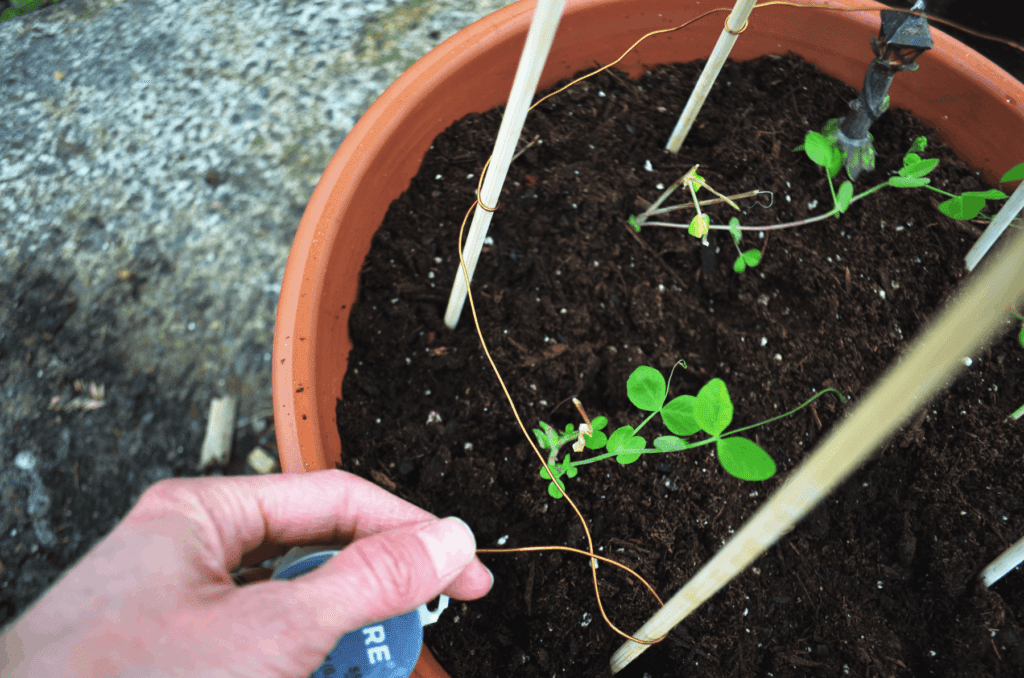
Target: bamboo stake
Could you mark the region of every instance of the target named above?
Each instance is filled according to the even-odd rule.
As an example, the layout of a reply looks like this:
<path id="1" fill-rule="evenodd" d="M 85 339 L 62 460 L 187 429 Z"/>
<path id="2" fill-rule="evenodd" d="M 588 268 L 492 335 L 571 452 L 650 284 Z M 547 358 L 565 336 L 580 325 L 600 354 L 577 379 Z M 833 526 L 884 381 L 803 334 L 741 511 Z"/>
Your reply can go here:
<path id="1" fill-rule="evenodd" d="M 491 219 L 491 213 L 495 208 L 529 108 L 534 95 L 567 0 L 538 0 L 533 15 L 506 109 L 500 126 L 491 160 L 487 168 L 480 194 L 483 205 L 477 204 L 464 251 L 464 258 L 469 278 L 472 278 Z M 460 267 L 456 273 L 445 316 L 445 325 L 454 330 L 461 315 L 467 292 L 467 282 Z"/>
<path id="2" fill-rule="evenodd" d="M 971 272 L 1006 229 L 1010 223 L 1024 208 L 1024 181 L 1017 188 L 986 228 L 982 235 L 967 254 L 965 260 L 967 270 Z"/>
<path id="3" fill-rule="evenodd" d="M 677 154 L 711 88 L 718 76 L 740 33 L 746 29 L 748 18 L 757 0 L 737 0 L 732 12 L 728 15 L 723 30 L 709 59 L 675 127 L 665 149 Z"/>
<path id="4" fill-rule="evenodd" d="M 1022 537 L 1002 554 L 998 557 L 984 569 L 980 575 L 980 578 L 986 587 L 989 587 L 1024 561 L 1024 537 Z"/>
<path id="5" fill-rule="evenodd" d="M 1024 297 L 1024 236 L 1018 236 L 998 259 L 970 278 L 965 288 L 909 347 L 854 410 L 811 456 L 800 465 L 780 489 L 699 572 L 634 634 L 645 641 L 660 638 L 755 560 L 851 473 L 880 445 L 922 407 L 964 367 L 962 357 L 973 354 L 1001 330 L 1011 307 L 1016 308 Z M 611 658 L 611 671 L 616 674 L 649 646 L 627 640 Z"/>

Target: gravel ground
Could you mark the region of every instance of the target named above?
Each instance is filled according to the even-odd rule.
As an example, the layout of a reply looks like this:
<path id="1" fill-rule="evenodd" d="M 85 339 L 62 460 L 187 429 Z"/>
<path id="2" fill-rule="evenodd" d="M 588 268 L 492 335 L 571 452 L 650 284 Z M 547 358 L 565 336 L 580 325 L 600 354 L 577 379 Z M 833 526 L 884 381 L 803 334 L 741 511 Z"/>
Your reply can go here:
<path id="1" fill-rule="evenodd" d="M 466 25 L 511 2 L 504 0 L 277 0 L 182 2 L 145 0 L 65 0 L 0 23 L 0 54 L 6 66 L 0 81 L 0 625 L 16 617 L 122 518 L 148 485 L 167 477 L 253 473 L 246 456 L 259 445 L 276 458 L 271 411 L 270 351 L 277 296 L 293 234 L 322 169 L 359 116 L 416 59 Z M 197 464 L 211 399 L 228 394 L 240 400 L 232 457 L 227 465 L 201 472 Z M 1024 58 L 1010 50 L 989 54 L 1024 78 Z M 979 30 L 994 31 L 999 24 L 986 16 L 976 21 Z M 0 0 L 0 13 L 14 4 Z"/>
<path id="2" fill-rule="evenodd" d="M 263 0 L 248 3 L 67 0 L 0 23 L 0 53 L 10 65 L 0 77 L 0 606 L 0 624 L 16 616 L 122 518 L 148 485 L 167 477 L 251 473 L 245 458 L 257 444 L 277 458 L 272 422 L 270 352 L 278 291 L 294 231 L 323 168 L 360 115 L 409 65 L 456 31 L 510 2 L 503 0 L 434 0 L 400 3 L 389 0 Z M 231 462 L 201 473 L 198 461 L 211 398 L 236 395 L 239 416 Z"/>

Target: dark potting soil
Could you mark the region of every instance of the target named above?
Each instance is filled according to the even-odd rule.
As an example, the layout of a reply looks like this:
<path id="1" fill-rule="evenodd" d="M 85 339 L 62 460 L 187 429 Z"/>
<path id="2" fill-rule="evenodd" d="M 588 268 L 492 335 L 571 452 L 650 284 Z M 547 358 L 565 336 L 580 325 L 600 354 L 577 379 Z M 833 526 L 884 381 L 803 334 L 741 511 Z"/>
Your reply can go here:
<path id="1" fill-rule="evenodd" d="M 700 242 L 678 229 L 647 227 L 638 235 L 626 224 L 638 198 L 652 200 L 696 163 L 709 185 L 727 196 L 760 188 L 775 195 L 742 201 L 743 215 L 719 204 L 706 208 L 717 224 L 736 214 L 744 226 L 788 222 L 826 212 L 832 201 L 823 171 L 793 148 L 828 118 L 846 114 L 856 91 L 791 55 L 726 64 L 678 156 L 662 148 L 705 62 L 657 67 L 636 81 L 617 71 L 605 71 L 546 101 L 529 114 L 520 146 L 540 138 L 513 163 L 473 283 L 483 333 L 526 425 L 581 423 L 569 399 L 578 395 L 590 416 L 606 415 L 612 429 L 644 418 L 626 399 L 625 380 L 639 364 L 667 371 L 681 359 L 669 395 L 694 394 L 713 376 L 725 380 L 736 409 L 731 429 L 776 417 L 829 386 L 853 398 L 845 407 L 828 394 L 793 416 L 748 432 L 778 463 L 778 475 L 761 483 L 746 483 L 723 472 L 710 445 L 681 453 L 650 455 L 627 467 L 609 461 L 583 467 L 566 487 L 588 520 L 598 551 L 634 568 L 667 600 L 710 559 L 869 388 L 966 276 L 963 260 L 982 224 L 949 220 L 934 207 L 946 197 L 931 191 L 886 189 L 853 204 L 842 218 L 742 239 L 743 246 L 764 248 L 762 264 L 739 275 L 731 271 L 736 252 L 726 232 L 712 232 L 718 254 L 711 276 L 703 268 Z M 799 525 L 621 674 L 625 676 L 1024 676 L 1024 572 L 1014 571 L 987 592 L 975 583 L 981 569 L 1024 533 L 1022 422 L 1003 420 L 1024 401 L 1017 327 L 1009 326 L 943 394 Z M 344 467 L 441 516 L 460 515 L 473 527 L 480 548 L 564 545 L 586 549 L 584 533 L 564 499 L 554 501 L 478 343 L 468 306 L 456 331 L 447 331 L 442 318 L 458 263 L 456 236 L 501 122 L 498 110 L 467 116 L 438 137 L 408 191 L 392 204 L 367 259 L 351 320 L 352 350 L 338 408 Z M 610 656 L 622 641 L 599 617 L 586 558 L 560 552 L 482 555 L 497 579 L 483 600 L 458 604 L 426 632 L 426 643 L 452 676 L 593 676 L 605 674 Z M 928 130 L 903 110 L 890 110 L 873 127 L 879 166 L 855 183 L 858 193 L 894 174 L 915 137 L 929 138 L 923 157 L 941 159 L 932 184 L 953 194 L 988 188 Z M 604 604 L 618 627 L 633 633 L 658 606 L 637 581 L 607 564 L 598 570 Z M 647 441 L 666 432 L 657 419 L 646 427 Z"/>

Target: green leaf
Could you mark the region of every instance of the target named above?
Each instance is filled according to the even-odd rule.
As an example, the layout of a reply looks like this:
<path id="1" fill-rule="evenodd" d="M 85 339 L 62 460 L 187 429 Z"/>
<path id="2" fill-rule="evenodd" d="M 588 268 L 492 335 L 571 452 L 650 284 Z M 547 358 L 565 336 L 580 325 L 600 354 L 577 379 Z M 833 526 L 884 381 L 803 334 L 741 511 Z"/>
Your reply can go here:
<path id="1" fill-rule="evenodd" d="M 562 466 L 562 470 L 567 477 L 572 478 L 576 477 L 578 473 L 578 469 L 572 465 L 571 459 L 569 453 L 567 453 L 563 461 Z"/>
<path id="2" fill-rule="evenodd" d="M 720 378 L 714 378 L 702 387 L 697 397 L 695 407 L 695 419 L 704 431 L 713 437 L 717 437 L 722 433 L 732 420 L 733 414 L 733 407 L 725 384 Z"/>
<path id="3" fill-rule="evenodd" d="M 628 219 L 628 223 L 634 228 L 637 233 L 641 232 L 641 227 L 637 221 L 635 215 L 630 215 Z"/>
<path id="4" fill-rule="evenodd" d="M 735 477 L 748 481 L 761 481 L 772 477 L 776 471 L 776 465 L 769 455 L 759 446 L 751 440 L 739 436 L 720 439 L 717 443 L 717 452 L 718 458 L 724 470 Z"/>
<path id="5" fill-rule="evenodd" d="M 600 431 L 608 425 L 608 419 L 602 415 L 594 418 L 591 422 L 592 427 L 594 431 L 593 434 L 584 436 L 584 440 L 585 444 L 588 449 L 602 449 L 606 444 L 608 439 L 606 434 Z"/>
<path id="6" fill-rule="evenodd" d="M 921 161 L 920 156 L 913 152 L 909 152 L 904 156 L 903 163 L 905 169 L 908 165 L 909 166 Z"/>
<path id="7" fill-rule="evenodd" d="M 794 152 L 797 152 L 805 149 L 805 144 L 801 144 L 791 150 Z"/>
<path id="8" fill-rule="evenodd" d="M 734 262 L 733 267 L 734 272 L 739 273 L 743 273 L 746 269 L 746 264 L 741 254 Z"/>
<path id="9" fill-rule="evenodd" d="M 557 480 L 548 484 L 548 492 L 551 497 L 555 499 L 563 498 L 563 494 L 559 488 L 563 487 Z"/>
<path id="10" fill-rule="evenodd" d="M 673 433 L 680 436 L 690 436 L 698 432 L 701 428 L 694 415 L 697 398 L 691 395 L 683 395 L 675 398 L 667 403 L 661 410 L 661 416 L 666 427 Z"/>
<path id="11" fill-rule="evenodd" d="M 549 480 L 552 478 L 549 474 L 547 469 L 542 466 L 540 470 L 540 478 Z"/>
<path id="12" fill-rule="evenodd" d="M 633 436 L 634 428 L 628 425 L 618 428 L 610 437 L 607 445 L 609 452 L 616 453 L 616 459 L 619 463 L 624 465 L 634 462 L 642 456 L 642 451 L 645 447 L 645 440 L 641 437 Z"/>
<path id="13" fill-rule="evenodd" d="M 690 223 L 688 231 L 691 236 L 703 238 L 708 231 L 708 227 L 710 223 L 710 217 L 706 214 L 701 214 L 693 217 Z"/>
<path id="14" fill-rule="evenodd" d="M 851 181 L 843 181 L 837 194 L 837 205 L 841 213 L 845 213 L 849 207 L 852 198 L 853 188 Z"/>
<path id="15" fill-rule="evenodd" d="M 606 444 L 608 439 L 605 433 L 596 430 L 593 434 L 584 436 L 584 442 L 587 449 L 602 449 Z"/>
<path id="16" fill-rule="evenodd" d="M 655 448 L 663 452 L 673 452 L 687 449 L 688 445 L 683 439 L 675 436 L 662 436 L 655 439 L 653 442 Z"/>
<path id="17" fill-rule="evenodd" d="M 894 187 L 901 188 L 915 188 L 923 186 L 930 183 L 930 179 L 923 178 L 895 176 L 888 179 L 888 184 Z"/>
<path id="18" fill-rule="evenodd" d="M 805 137 L 804 150 L 809 159 L 822 167 L 829 168 L 833 161 L 833 147 L 825 136 L 815 131 L 808 131 Z"/>
<path id="19" fill-rule="evenodd" d="M 936 168 L 940 161 L 936 158 L 921 160 L 915 154 L 909 154 L 904 159 L 904 167 L 897 173 L 902 177 L 909 177 L 913 178 L 924 177 Z M 907 164 L 907 159 L 912 156 L 917 160 L 911 164 Z"/>
<path id="20" fill-rule="evenodd" d="M 636 451 L 624 451 L 619 453 L 616 457 L 616 461 L 622 465 L 626 465 L 636 462 L 643 454 L 643 449 L 647 446 L 643 438 L 635 437 L 626 442 L 625 450 L 638 450 Z"/>
<path id="21" fill-rule="evenodd" d="M 995 200 L 1006 199 L 1008 195 L 997 189 L 991 189 L 982 192 L 974 191 L 967 191 L 962 195 L 969 196 L 976 196 L 985 199 L 991 199 Z"/>
<path id="22" fill-rule="evenodd" d="M 1009 170 L 1000 178 L 1000 183 L 1024 179 L 1024 161 Z"/>
<path id="23" fill-rule="evenodd" d="M 920 136 L 915 139 L 911 147 L 908 152 L 917 152 L 925 150 L 927 144 L 927 140 L 925 136 Z"/>
<path id="24" fill-rule="evenodd" d="M 626 425 L 615 430 L 609 437 L 607 445 L 608 452 L 618 453 L 624 441 L 631 437 L 635 429 L 633 427 Z"/>
<path id="25" fill-rule="evenodd" d="M 743 253 L 742 257 L 747 266 L 754 267 L 760 263 L 762 256 L 761 250 L 752 249 Z"/>
<path id="26" fill-rule="evenodd" d="M 828 176 L 833 179 L 839 172 L 843 166 L 847 153 L 837 148 L 834 148 L 832 162 L 827 168 Z M 874 157 L 869 155 L 867 165 L 870 169 L 874 167 Z"/>
<path id="27" fill-rule="evenodd" d="M 557 438 L 557 434 L 551 426 L 542 421 L 539 424 L 542 430 L 534 429 L 532 430 L 537 438 L 539 445 L 544 448 L 549 448 L 553 446 Z"/>
<path id="28" fill-rule="evenodd" d="M 979 196 L 966 194 L 961 196 L 955 197 L 943 202 L 938 205 L 938 209 L 944 214 L 949 217 L 956 220 L 968 220 L 977 216 L 984 207 L 985 199 Z"/>
<path id="29" fill-rule="evenodd" d="M 1020 333 L 1018 337 L 1019 342 L 1022 347 L 1024 347 L 1024 327 L 1023 325 Z"/>
<path id="30" fill-rule="evenodd" d="M 733 239 L 734 243 L 738 243 L 742 236 L 741 230 L 737 227 L 739 223 L 737 218 L 734 217 L 730 219 L 729 226 L 729 232 Z"/>
<path id="31" fill-rule="evenodd" d="M 638 366 L 627 380 L 627 396 L 634 406 L 645 411 L 657 411 L 661 409 L 667 395 L 667 391 L 665 379 L 659 371 L 651 367 L 645 366 Z"/>

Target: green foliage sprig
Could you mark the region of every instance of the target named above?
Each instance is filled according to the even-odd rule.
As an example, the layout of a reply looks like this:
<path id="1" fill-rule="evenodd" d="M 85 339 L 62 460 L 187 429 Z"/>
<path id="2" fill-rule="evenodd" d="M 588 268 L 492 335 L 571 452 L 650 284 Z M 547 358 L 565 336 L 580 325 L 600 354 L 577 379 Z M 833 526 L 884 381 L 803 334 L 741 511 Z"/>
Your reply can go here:
<path id="1" fill-rule="evenodd" d="M 836 389 L 825 389 L 792 411 L 757 424 L 726 433 L 725 429 L 732 421 L 734 409 L 725 383 L 716 377 L 707 382 L 696 395 L 681 395 L 667 402 L 668 384 L 662 374 L 652 367 L 640 366 L 628 378 L 626 388 L 629 401 L 639 409 L 651 413 L 635 428 L 628 425 L 619 427 L 609 436 L 602 431 L 608 424 L 607 417 L 600 416 L 576 429 L 570 423 L 562 433 L 542 421 L 539 428 L 533 431 L 540 446 L 548 450 L 548 465 L 556 477 L 551 477 L 546 469 L 541 469 L 540 476 L 550 481 L 547 492 L 554 498 L 563 497 L 563 477 L 572 478 L 578 474 L 578 467 L 613 457 L 622 465 L 631 464 L 647 453 L 677 452 L 715 443 L 719 462 L 727 473 L 743 480 L 760 481 L 772 477 L 776 471 L 776 465 L 770 456 L 756 443 L 735 433 L 760 426 L 793 414 L 828 392 L 834 392 L 844 404 L 844 396 Z M 666 428 L 675 435 L 660 436 L 653 440 L 653 448 L 648 448 L 644 438 L 636 434 L 659 413 Z M 560 463 L 557 458 L 560 447 L 574 440 L 574 451 L 607 449 L 605 453 L 575 461 L 568 452 Z M 683 439 L 704 431 L 710 438 L 697 442 L 689 442 Z"/>
<path id="2" fill-rule="evenodd" d="M 1009 197 L 1000 190 L 968 191 L 958 196 L 930 185 L 927 175 L 937 167 L 939 159 L 923 159 L 919 154 L 928 144 L 924 136 L 916 138 L 903 159 L 903 165 L 897 175 L 855 196 L 852 181 L 844 180 L 837 190 L 832 180 L 844 165 L 848 153 L 837 144 L 838 119 L 831 119 L 826 124 L 822 133 L 811 131 L 806 132 L 804 143 L 794 148 L 794 153 L 803 150 L 809 159 L 825 169 L 833 199 L 834 207 L 827 213 L 803 220 L 767 226 L 741 226 L 737 218 L 731 218 L 728 226 L 711 224 L 708 215 L 701 213 L 697 205 L 694 184 L 699 188 L 706 185 L 693 169 L 666 191 L 655 204 L 639 215 L 629 217 L 629 223 L 639 233 L 643 226 L 658 226 L 688 229 L 689 233 L 706 241 L 706 233 L 713 229 L 729 230 L 738 249 L 739 238 L 742 231 L 769 231 L 806 225 L 845 213 L 851 204 L 889 186 L 906 189 L 923 187 L 950 197 L 938 205 L 938 209 L 949 218 L 963 221 L 978 218 L 990 220 L 988 216 L 979 213 L 985 208 L 986 200 L 1000 200 Z M 683 207 L 658 208 L 678 185 L 689 185 L 698 214 L 689 225 L 652 221 L 650 217 Z M 749 266 L 756 266 L 761 259 L 759 250 L 750 250 L 741 254 L 734 264 L 734 270 L 740 274 Z M 1024 179 L 1024 161 L 1009 170 L 1000 178 L 1000 183 Z M 1021 219 L 1017 217 L 1011 225 L 1022 226 Z M 756 192 L 732 197 L 748 197 Z M 723 202 L 719 200 L 699 203 Z M 865 159 L 873 163 L 873 157 Z"/>

